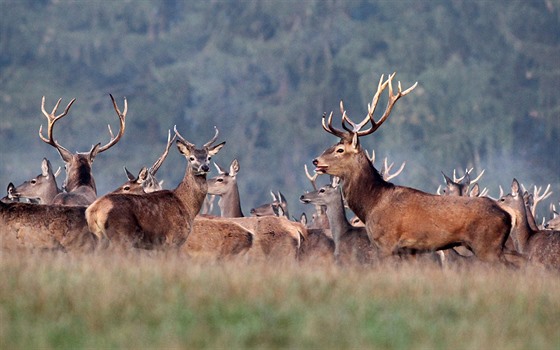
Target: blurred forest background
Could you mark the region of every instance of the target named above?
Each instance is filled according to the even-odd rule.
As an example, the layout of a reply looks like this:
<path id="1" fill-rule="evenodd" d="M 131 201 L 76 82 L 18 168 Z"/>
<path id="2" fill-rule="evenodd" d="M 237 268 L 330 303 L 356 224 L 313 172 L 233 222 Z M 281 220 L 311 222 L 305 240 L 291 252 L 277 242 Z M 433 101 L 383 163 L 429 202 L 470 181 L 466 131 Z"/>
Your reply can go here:
<path id="1" fill-rule="evenodd" d="M 415 91 L 398 102 L 390 118 L 376 133 L 360 140 L 366 149 L 376 151 L 378 169 L 385 155 L 398 166 L 406 160 L 406 168 L 394 182 L 434 193 L 443 182 L 442 174 L 474 166 L 476 174 L 487 169 L 480 183 L 496 198 L 500 185 L 509 191 L 513 176 L 526 185 L 553 186 L 552 201 L 558 204 L 560 189 L 560 0 L 400 1 L 333 0 L 279 1 L 198 1 L 167 0 L 131 1 L 1 0 L 0 39 L 0 140 L 1 148 L 0 185 L 17 184 L 40 173 L 40 160 L 46 156 L 57 167 L 63 164 L 57 152 L 38 138 L 38 128 L 47 123 L 40 109 L 43 94 L 49 111 L 62 96 L 62 108 L 73 98 L 78 98 L 67 117 L 54 128 L 59 143 L 73 151 L 89 151 L 91 144 L 108 142 L 107 124 L 118 130 L 118 120 L 108 95 L 113 93 L 122 109 L 124 96 L 129 106 L 125 136 L 115 147 L 97 157 L 93 169 L 100 195 L 112 190 L 125 181 L 123 165 L 136 174 L 142 165 L 150 166 L 164 149 L 167 133 L 175 125 L 188 140 L 199 145 L 211 138 L 214 124 L 220 131 L 219 140 L 228 142 L 214 160 L 225 168 L 237 157 L 241 167 L 238 177 L 243 209 L 247 216 L 250 208 L 270 200 L 270 190 L 283 192 L 288 199 L 292 216 L 314 210 L 299 203 L 301 192 L 312 189 L 304 173 L 304 166 L 338 140 L 321 128 L 321 114 L 334 111 L 334 125 L 340 127 L 339 101 L 343 99 L 350 118 L 357 120 L 364 117 L 380 76 L 395 71 L 404 89 L 419 81 Z M 186 163 L 174 146 L 157 176 L 173 189 L 183 176 Z"/>

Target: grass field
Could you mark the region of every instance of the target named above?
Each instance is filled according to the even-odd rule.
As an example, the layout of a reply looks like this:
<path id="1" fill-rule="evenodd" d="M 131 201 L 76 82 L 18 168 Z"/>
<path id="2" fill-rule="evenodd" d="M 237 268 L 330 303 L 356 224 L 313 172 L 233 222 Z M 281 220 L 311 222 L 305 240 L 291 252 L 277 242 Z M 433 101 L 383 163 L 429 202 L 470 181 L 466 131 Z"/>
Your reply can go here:
<path id="1" fill-rule="evenodd" d="M 159 348 L 268 349 L 560 349 L 560 275 L 541 271 L 476 268 L 456 270 L 414 266 L 378 267 L 370 269 L 235 262 L 206 263 L 165 255 L 119 257 L 107 255 L 70 256 L 62 254 L 3 253 L 0 262 L 0 349 Z"/>

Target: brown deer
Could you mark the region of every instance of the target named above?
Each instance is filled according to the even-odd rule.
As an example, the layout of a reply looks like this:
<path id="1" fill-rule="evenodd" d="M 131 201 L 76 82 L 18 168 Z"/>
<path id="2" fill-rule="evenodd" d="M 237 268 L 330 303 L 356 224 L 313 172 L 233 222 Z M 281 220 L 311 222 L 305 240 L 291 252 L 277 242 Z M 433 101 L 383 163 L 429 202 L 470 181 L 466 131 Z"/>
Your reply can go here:
<path id="1" fill-rule="evenodd" d="M 60 171 L 60 167 L 56 173 L 53 172 L 51 164 L 49 160 L 44 157 L 41 163 L 41 174 L 38 175 L 30 180 L 25 181 L 20 185 L 9 190 L 8 191 L 13 198 L 19 199 L 23 198 L 28 200 L 33 203 L 40 204 L 51 204 L 57 195 L 62 192 L 58 187 L 56 179 Z"/>
<path id="2" fill-rule="evenodd" d="M 163 163 L 167 156 L 170 148 L 176 138 L 175 134 L 172 139 L 170 129 L 168 132 L 168 137 L 165 149 L 163 153 L 154 163 L 149 169 L 144 166 L 136 177 L 125 168 L 125 172 L 129 180 L 111 193 L 123 193 L 140 194 L 153 192 L 162 190 L 162 183 L 158 181 L 155 175 Z"/>
<path id="3" fill-rule="evenodd" d="M 26 203 L 0 203 L 0 250 L 55 250 L 69 252 L 91 252 L 97 247 L 97 238 L 89 231 L 85 217 L 85 207 L 77 206 L 41 205 Z"/>
<path id="4" fill-rule="evenodd" d="M 549 268 L 560 269 L 560 231 L 546 230 L 533 230 L 530 225 L 528 219 L 528 215 L 529 211 L 526 206 L 522 190 L 517 180 L 513 178 L 511 189 L 511 193 L 500 198 L 499 203 L 502 208 L 510 213 L 513 219 L 513 226 L 511 236 L 517 250 L 521 253 L 527 256 L 529 263 L 542 266 Z"/>
<path id="5" fill-rule="evenodd" d="M 393 93 L 392 84 L 393 74 L 384 82 L 382 76 L 365 118 L 358 125 L 349 119 L 341 101 L 342 123 L 344 130 L 336 129 L 332 126 L 332 111 L 328 119 L 324 113 L 322 123 L 324 130 L 340 138 L 340 142 L 328 148 L 313 162 L 316 167 L 315 171 L 340 177 L 343 184 L 343 194 L 350 208 L 365 224 L 370 241 L 376 244 L 379 249 L 381 258 L 413 252 L 434 251 L 464 244 L 481 260 L 487 262 L 501 262 L 510 265 L 504 256 L 503 247 L 511 228 L 511 219 L 508 213 L 504 211 L 492 200 L 485 198 L 438 196 L 407 187 L 395 185 L 385 181 L 373 166 L 359 142 L 359 137 L 373 133 L 385 122 L 398 99 L 408 94 L 416 87 L 417 83 L 403 92 L 399 81 L 397 94 Z M 389 94 L 387 106 L 379 121 L 374 121 L 373 116 L 380 96 L 388 85 Z M 372 126 L 365 130 L 361 130 L 370 121 Z"/>
<path id="6" fill-rule="evenodd" d="M 263 204 L 250 210 L 251 216 L 261 217 L 262 216 L 278 216 L 279 212 L 283 216 L 289 219 L 290 218 L 286 199 L 283 194 L 279 190 L 278 195 L 271 191 L 270 192 L 273 199 L 272 202 Z"/>
<path id="7" fill-rule="evenodd" d="M 315 204 L 315 212 L 312 216 L 311 222 L 306 225 L 309 229 L 320 229 L 329 230 L 329 223 L 328 218 L 326 212 L 326 206 L 318 204 Z M 309 172 L 306 164 L 304 164 L 304 168 L 306 176 L 310 182 L 314 190 L 317 191 L 319 187 L 316 182 L 316 180 L 319 174 L 315 173 L 312 177 Z M 327 236 L 332 237 L 332 235 L 330 231 L 326 232 Z M 305 217 L 306 221 L 307 223 L 307 218 Z"/>
<path id="8" fill-rule="evenodd" d="M 225 171 L 217 165 L 219 175 L 213 178 L 208 180 L 208 192 L 220 196 L 219 204 L 222 217 L 226 221 L 238 224 L 253 233 L 253 240 L 251 248 L 247 255 L 252 259 L 261 260 L 279 261 L 283 260 L 292 261 L 299 256 L 299 251 L 303 240 L 307 235 L 307 231 L 303 225 L 299 223 L 290 221 L 285 216 L 270 216 L 270 215 L 251 217 L 243 217 L 243 213 L 241 209 L 239 193 L 237 182 L 237 176 L 239 169 L 239 163 L 235 159 L 230 165 L 229 173 Z"/>
<path id="9" fill-rule="evenodd" d="M 42 140 L 56 149 L 65 163 L 66 173 L 66 179 L 63 187 L 66 192 L 58 194 L 53 200 L 53 204 L 68 205 L 81 205 L 86 206 L 92 203 L 96 199 L 97 195 L 96 187 L 92 172 L 92 163 L 97 154 L 104 152 L 113 146 L 120 140 L 124 133 L 125 129 L 125 121 L 127 110 L 127 102 L 125 98 L 124 103 L 124 111 L 121 113 L 112 95 L 110 95 L 115 110 L 120 120 L 120 130 L 116 137 L 113 134 L 109 125 L 109 132 L 111 136 L 111 141 L 102 147 L 99 143 L 93 146 L 89 152 L 83 153 L 73 153 L 62 146 L 53 138 L 53 127 L 58 120 L 66 116 L 75 99 L 72 99 L 65 109 L 63 113 L 55 115 L 62 99 L 58 100 L 51 113 L 47 113 L 45 109 L 45 98 L 43 95 L 41 109 L 48 121 L 47 132 L 47 138 L 42 135 L 42 124 L 39 130 L 39 135 Z"/>
<path id="10" fill-rule="evenodd" d="M 332 183 L 321 187 L 316 191 L 305 193 L 300 197 L 300 201 L 304 203 L 325 206 L 330 228 L 334 243 L 334 253 L 335 261 L 343 265 L 352 264 L 372 264 L 377 258 L 377 252 L 375 247 L 371 244 L 366 231 L 365 227 L 354 227 L 347 220 L 342 196 L 339 185 L 339 178 L 333 177 Z"/>
<path id="11" fill-rule="evenodd" d="M 550 220 L 544 224 L 544 228 L 548 230 L 559 230 L 560 228 L 560 216 L 556 210 L 555 204 L 551 204 L 550 207 L 551 214 L 552 216 Z"/>
<path id="12" fill-rule="evenodd" d="M 446 174 L 442 172 L 446 185 L 441 194 L 443 195 L 458 196 L 469 196 L 473 197 L 480 196 L 484 196 L 487 192 L 486 190 L 480 191 L 478 184 L 476 183 L 483 175 L 485 170 L 482 171 L 475 179 L 471 180 L 470 177 L 470 173 L 472 172 L 473 168 L 469 169 L 466 169 L 465 174 L 461 177 L 457 177 L 455 168 L 453 171 L 453 179 L 449 178 Z M 440 194 L 440 190 L 439 187 L 437 193 Z"/>
<path id="13" fill-rule="evenodd" d="M 220 209 L 220 213 L 221 217 L 245 217 L 241 209 L 239 191 L 237 183 L 237 174 L 240 168 L 238 160 L 234 159 L 230 165 L 229 172 L 221 168 L 218 164 L 214 163 L 219 175 L 208 180 L 208 195 L 215 195 L 219 196 L 218 205 Z"/>
<path id="14" fill-rule="evenodd" d="M 179 152 L 184 155 L 187 160 L 187 165 L 183 179 L 174 190 L 164 190 L 143 194 L 115 194 L 111 193 L 101 197 L 91 204 L 86 211 L 86 217 L 90 230 L 99 238 L 109 242 L 112 247 L 119 249 L 139 248 L 146 249 L 161 249 L 178 248 L 185 243 L 191 231 L 194 218 L 199 211 L 207 193 L 207 187 L 206 176 L 209 170 L 209 162 L 212 156 L 216 155 L 226 142 L 212 146 L 218 136 L 218 129 L 212 139 L 199 148 L 182 137 L 175 127 L 176 141 Z"/>

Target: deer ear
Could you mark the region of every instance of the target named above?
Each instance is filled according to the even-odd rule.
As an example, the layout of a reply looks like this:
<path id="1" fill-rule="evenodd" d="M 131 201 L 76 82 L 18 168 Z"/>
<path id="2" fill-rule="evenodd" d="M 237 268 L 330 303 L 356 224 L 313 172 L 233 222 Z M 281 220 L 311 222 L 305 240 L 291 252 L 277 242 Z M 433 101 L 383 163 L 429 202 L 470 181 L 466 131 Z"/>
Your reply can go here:
<path id="1" fill-rule="evenodd" d="M 51 166 L 50 161 L 45 158 L 44 157 L 41 164 L 42 176 L 47 177 L 48 177 L 50 172 Z"/>
<path id="2" fill-rule="evenodd" d="M 140 171 L 138 177 L 139 183 L 140 183 L 144 182 L 147 178 L 149 173 L 148 174 L 148 169 L 145 167 L 143 167 Z"/>
<path id="3" fill-rule="evenodd" d="M 225 144 L 226 143 L 225 141 L 221 143 L 215 146 L 214 146 L 208 150 L 208 154 L 211 156 L 213 156 L 217 154 Z"/>
<path id="4" fill-rule="evenodd" d="M 126 167 L 127 166 L 122 167 L 124 168 L 125 173 L 129 181 L 135 180 L 135 175 L 130 172 Z"/>
<path id="5" fill-rule="evenodd" d="M 237 159 L 234 159 L 231 164 L 230 167 L 230 176 L 235 177 L 237 173 L 239 170 L 239 163 Z"/>
<path id="6" fill-rule="evenodd" d="M 192 152 L 191 147 L 182 141 L 178 139 L 177 138 L 176 142 L 179 152 L 187 157 L 191 155 Z"/>

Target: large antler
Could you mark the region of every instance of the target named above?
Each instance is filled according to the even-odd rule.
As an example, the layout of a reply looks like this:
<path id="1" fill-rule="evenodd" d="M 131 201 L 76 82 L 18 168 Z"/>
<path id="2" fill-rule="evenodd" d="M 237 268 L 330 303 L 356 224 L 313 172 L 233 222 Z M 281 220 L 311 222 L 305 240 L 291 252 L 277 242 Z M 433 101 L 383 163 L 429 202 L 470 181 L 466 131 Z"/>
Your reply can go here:
<path id="1" fill-rule="evenodd" d="M 342 125 L 345 131 L 336 129 L 332 125 L 332 111 L 327 119 L 326 113 L 323 114 L 322 123 L 324 130 L 340 138 L 351 139 L 353 135 L 362 136 L 370 134 L 377 130 L 390 114 L 394 105 L 399 98 L 408 94 L 417 86 L 418 82 L 403 92 L 400 81 L 398 83 L 398 93 L 394 94 L 392 86 L 392 80 L 396 74 L 396 72 L 391 74 L 387 80 L 383 82 L 384 76 L 383 74 L 381 77 L 378 84 L 377 90 L 372 99 L 371 103 L 368 103 L 368 112 L 365 118 L 359 123 L 355 123 L 348 117 L 344 108 L 343 101 L 340 102 L 340 108 L 342 115 Z M 388 85 L 389 87 L 389 97 L 386 109 L 381 118 L 376 122 L 374 119 L 374 113 L 381 95 Z M 361 130 L 369 121 L 373 124 L 369 129 Z"/>
<path id="2" fill-rule="evenodd" d="M 106 145 L 99 147 L 98 152 L 99 153 L 103 152 L 107 150 L 117 143 L 123 135 L 125 130 L 125 120 L 127 112 L 128 107 L 127 106 L 127 100 L 128 99 L 124 98 L 124 108 L 123 112 L 120 111 L 114 98 L 111 93 L 110 96 L 115 110 L 119 118 L 120 122 L 120 127 L 119 132 L 115 138 L 112 131 L 110 125 L 108 125 L 108 128 L 111 139 Z"/>
<path id="3" fill-rule="evenodd" d="M 45 96 L 43 96 L 42 99 L 41 109 L 48 121 L 47 130 L 47 138 L 44 137 L 42 133 L 42 125 L 40 126 L 39 133 L 40 138 L 45 142 L 50 145 L 58 149 L 62 153 L 71 153 L 67 149 L 60 145 L 53 137 L 53 127 L 56 122 L 57 121 L 66 115 L 76 99 L 72 99 L 65 109 L 63 113 L 55 116 L 55 114 L 61 102 L 62 98 L 59 99 L 50 114 L 45 111 Z"/>
<path id="4" fill-rule="evenodd" d="M 172 139 L 170 130 L 168 130 L 168 138 L 166 147 L 163 154 L 159 157 L 149 170 L 150 175 L 155 175 L 158 170 L 163 163 L 167 156 L 169 152 L 169 150 L 172 144 L 176 137 L 176 135 L 174 135 Z"/>

